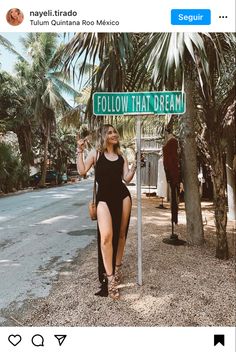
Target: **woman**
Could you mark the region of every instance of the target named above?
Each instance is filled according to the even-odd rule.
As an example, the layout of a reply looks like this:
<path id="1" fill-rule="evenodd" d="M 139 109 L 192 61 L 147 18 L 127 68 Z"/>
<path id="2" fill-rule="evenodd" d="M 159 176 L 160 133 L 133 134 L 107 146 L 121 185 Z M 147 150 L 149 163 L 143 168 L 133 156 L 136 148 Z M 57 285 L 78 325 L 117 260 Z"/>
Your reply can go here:
<path id="1" fill-rule="evenodd" d="M 17 8 L 11 8 L 7 13 L 6 18 L 8 23 L 14 26 L 21 24 L 24 18 L 23 13 Z"/>
<path id="2" fill-rule="evenodd" d="M 85 141 L 81 138 L 77 143 L 77 164 L 79 175 L 85 175 L 90 168 L 95 164 L 95 178 L 98 185 L 98 189 L 96 197 L 98 229 L 98 260 L 99 278 L 101 285 L 101 290 L 96 294 L 102 296 L 109 296 L 114 299 L 119 299 L 119 293 L 118 285 L 121 283 L 122 277 L 121 269 L 124 250 L 128 229 L 131 210 L 131 197 L 129 192 L 122 179 L 128 184 L 134 176 L 136 167 L 134 166 L 129 170 L 127 159 L 121 154 L 119 140 L 118 132 L 112 125 L 106 124 L 101 127 L 98 132 L 98 141 L 96 150 L 92 150 L 84 162 L 83 157 L 83 153 L 85 146 Z"/>

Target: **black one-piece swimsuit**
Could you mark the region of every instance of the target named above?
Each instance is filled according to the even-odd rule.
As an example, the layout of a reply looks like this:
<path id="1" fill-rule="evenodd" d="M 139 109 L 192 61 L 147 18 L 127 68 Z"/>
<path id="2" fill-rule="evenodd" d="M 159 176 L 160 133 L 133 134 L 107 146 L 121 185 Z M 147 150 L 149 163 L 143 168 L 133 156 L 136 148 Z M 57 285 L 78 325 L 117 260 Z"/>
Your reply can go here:
<path id="1" fill-rule="evenodd" d="M 119 238 L 122 214 L 123 203 L 123 199 L 127 197 L 127 196 L 131 197 L 130 193 L 125 185 L 122 180 L 124 160 L 122 156 L 118 154 L 118 159 L 114 161 L 108 160 L 105 156 L 103 152 L 99 157 L 96 164 L 95 171 L 95 178 L 98 185 L 98 189 L 96 197 L 96 205 L 101 201 L 106 202 L 110 212 L 112 220 L 113 234 L 112 244 L 113 246 L 113 271 L 114 273 Z M 101 284 L 101 289 L 96 295 L 107 296 L 107 281 L 104 279 L 105 275 L 105 269 L 102 256 L 101 249 L 101 238 L 100 234 L 99 227 L 97 227 L 98 235 L 98 268 L 99 280 Z M 126 230 L 126 237 L 127 235 L 129 223 Z"/>

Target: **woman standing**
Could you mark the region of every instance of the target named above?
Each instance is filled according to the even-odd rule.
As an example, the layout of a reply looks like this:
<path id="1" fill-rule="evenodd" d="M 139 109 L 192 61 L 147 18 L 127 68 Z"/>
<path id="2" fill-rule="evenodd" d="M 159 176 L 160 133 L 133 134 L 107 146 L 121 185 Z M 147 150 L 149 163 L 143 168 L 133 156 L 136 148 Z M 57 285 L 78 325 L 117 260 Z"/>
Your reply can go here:
<path id="1" fill-rule="evenodd" d="M 95 169 L 95 178 L 98 185 L 98 189 L 96 197 L 98 229 L 98 262 L 99 280 L 101 284 L 101 290 L 96 294 L 102 296 L 109 296 L 114 299 L 119 299 L 119 291 L 118 286 L 121 282 L 122 278 L 121 266 L 128 229 L 131 210 L 131 197 L 129 192 L 122 179 L 128 184 L 134 176 L 136 167 L 134 166 L 129 170 L 127 159 L 121 154 L 119 140 L 119 136 L 117 131 L 112 125 L 106 124 L 101 127 L 98 132 L 97 148 L 89 153 L 85 161 L 83 159 L 83 153 L 85 146 L 85 141 L 81 139 L 77 141 L 77 164 L 79 175 L 85 175 L 92 166 L 96 164 Z"/>

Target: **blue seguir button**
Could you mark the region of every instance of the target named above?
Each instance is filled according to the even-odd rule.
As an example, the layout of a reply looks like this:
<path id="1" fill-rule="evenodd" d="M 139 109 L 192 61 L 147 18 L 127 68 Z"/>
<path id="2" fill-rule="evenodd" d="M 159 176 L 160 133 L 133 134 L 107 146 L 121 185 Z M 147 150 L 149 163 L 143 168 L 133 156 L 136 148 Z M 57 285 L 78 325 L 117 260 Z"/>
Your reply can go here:
<path id="1" fill-rule="evenodd" d="M 171 24 L 174 25 L 210 25 L 211 23 L 211 10 L 207 9 L 172 9 L 171 12 Z"/>

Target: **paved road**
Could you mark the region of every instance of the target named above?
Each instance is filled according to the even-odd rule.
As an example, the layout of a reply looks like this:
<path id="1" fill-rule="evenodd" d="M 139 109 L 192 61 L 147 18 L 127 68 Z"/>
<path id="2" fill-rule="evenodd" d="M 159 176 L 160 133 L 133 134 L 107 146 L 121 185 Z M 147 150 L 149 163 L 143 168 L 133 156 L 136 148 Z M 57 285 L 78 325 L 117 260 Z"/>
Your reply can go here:
<path id="1" fill-rule="evenodd" d="M 4 313 L 5 309 L 20 307 L 25 299 L 46 296 L 49 292 L 52 282 L 59 270 L 65 262 L 72 261 L 79 249 L 84 248 L 93 240 L 96 234 L 95 223 L 90 220 L 88 216 L 87 204 L 91 197 L 92 181 L 86 180 L 76 184 L 40 190 L 12 196 L 0 198 L 0 326 L 4 321 Z"/>

